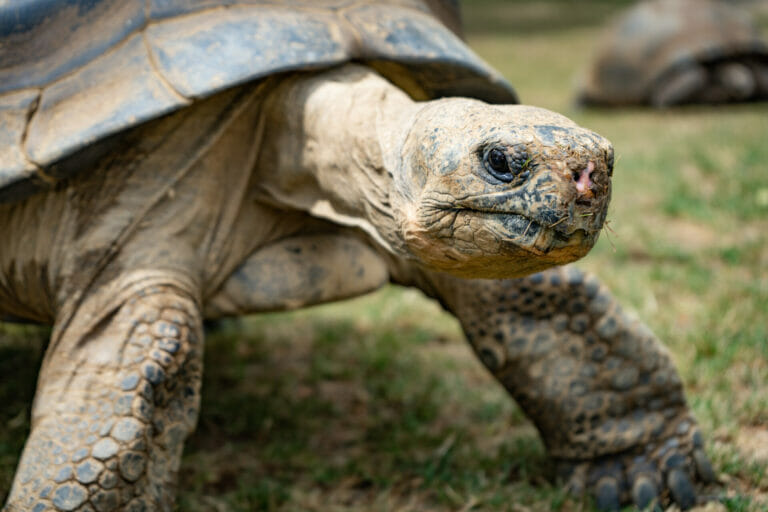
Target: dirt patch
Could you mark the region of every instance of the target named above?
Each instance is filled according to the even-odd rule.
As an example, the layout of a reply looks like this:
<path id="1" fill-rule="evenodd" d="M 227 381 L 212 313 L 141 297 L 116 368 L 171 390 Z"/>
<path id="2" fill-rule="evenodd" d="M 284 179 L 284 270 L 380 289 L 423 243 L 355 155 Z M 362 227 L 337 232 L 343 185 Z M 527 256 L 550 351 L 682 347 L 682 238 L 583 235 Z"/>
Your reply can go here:
<path id="1" fill-rule="evenodd" d="M 726 506 L 720 503 L 714 502 L 710 502 L 706 504 L 689 510 L 689 512 L 729 512 Z M 668 508 L 666 512 L 679 512 L 680 509 L 676 506 L 672 506 Z"/>
<path id="2" fill-rule="evenodd" d="M 768 427 L 742 427 L 739 432 L 736 439 L 736 444 L 738 448 L 742 453 L 745 458 L 758 462 L 768 463 Z"/>
<path id="3" fill-rule="evenodd" d="M 705 249 L 717 246 L 720 239 L 717 232 L 712 228 L 703 224 L 684 219 L 665 219 L 663 224 L 664 226 L 665 237 L 672 243 L 682 248 L 690 250 L 698 250 Z"/>
<path id="4" fill-rule="evenodd" d="M 714 502 L 710 502 L 710 503 L 690 509 L 690 512 L 727 512 L 728 510 L 724 504 Z M 678 512 L 680 509 L 676 506 L 672 506 L 667 509 L 667 512 Z"/>

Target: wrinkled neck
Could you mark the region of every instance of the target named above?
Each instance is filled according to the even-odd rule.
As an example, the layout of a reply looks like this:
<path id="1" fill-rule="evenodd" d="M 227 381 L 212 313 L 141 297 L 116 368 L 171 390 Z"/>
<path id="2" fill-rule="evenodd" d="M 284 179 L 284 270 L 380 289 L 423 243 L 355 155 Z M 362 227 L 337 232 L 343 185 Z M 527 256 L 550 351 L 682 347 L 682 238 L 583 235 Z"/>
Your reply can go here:
<path id="1" fill-rule="evenodd" d="M 360 66 L 349 65 L 342 68 L 316 75 L 297 75 L 282 83 L 267 101 L 265 135 L 257 170 L 260 175 L 259 185 L 266 193 L 267 199 L 280 205 L 302 210 L 340 224 L 361 228 L 392 252 L 404 254 L 403 243 L 391 202 L 395 181 L 401 180 L 401 150 L 413 117 L 420 106 L 398 88 L 368 69 Z"/>

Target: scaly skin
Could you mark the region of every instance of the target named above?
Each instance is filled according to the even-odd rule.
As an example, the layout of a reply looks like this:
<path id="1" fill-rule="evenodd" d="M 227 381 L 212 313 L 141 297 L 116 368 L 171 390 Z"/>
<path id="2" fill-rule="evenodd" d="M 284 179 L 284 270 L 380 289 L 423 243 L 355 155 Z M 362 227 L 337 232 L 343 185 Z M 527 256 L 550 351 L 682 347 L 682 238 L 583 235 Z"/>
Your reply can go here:
<path id="1" fill-rule="evenodd" d="M 193 429 L 198 416 L 202 365 L 202 331 L 199 307 L 188 295 L 173 287 L 161 284 L 142 289 L 90 333 L 73 339 L 65 335 L 57 351 L 49 353 L 41 375 L 30 435 L 21 458 L 6 510 L 10 512 L 77 511 L 169 511 L 173 509 L 174 487 L 184 440 Z M 98 348 L 98 358 L 90 354 Z M 113 339 L 118 343 L 103 343 Z"/>
<path id="2" fill-rule="evenodd" d="M 517 401 L 539 430 L 549 455 L 557 462 L 560 476 L 568 481 L 569 489 L 578 494 L 591 490 L 602 510 L 617 510 L 622 502 L 633 502 L 642 509 L 667 492 L 684 510 L 697 502 L 692 481 L 712 482 L 716 478 L 701 445 L 703 440 L 684 398 L 681 381 L 665 348 L 643 323 L 628 316 L 599 280 L 572 267 L 561 267 L 516 280 L 459 280 L 443 275 L 427 274 L 415 282 L 441 301 L 461 322 L 468 339 L 480 360 Z"/>

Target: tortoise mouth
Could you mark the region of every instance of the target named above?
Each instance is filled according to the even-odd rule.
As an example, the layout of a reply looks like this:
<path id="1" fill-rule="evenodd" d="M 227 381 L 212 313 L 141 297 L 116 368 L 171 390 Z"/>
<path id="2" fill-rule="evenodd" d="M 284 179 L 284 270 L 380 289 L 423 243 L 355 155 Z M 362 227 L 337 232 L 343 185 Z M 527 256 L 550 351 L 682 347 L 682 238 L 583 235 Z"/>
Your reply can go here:
<path id="1" fill-rule="evenodd" d="M 466 197 L 458 201 L 452 206 L 452 210 L 470 212 L 475 215 L 485 216 L 508 228 L 510 234 L 516 233 L 520 236 L 527 232 L 551 231 L 556 239 L 563 241 L 580 232 L 584 235 L 594 235 L 601 230 L 606 201 L 592 197 L 588 198 L 570 197 L 561 197 L 553 193 L 546 201 L 546 195 L 553 190 L 520 191 L 488 194 Z"/>
<path id="2" fill-rule="evenodd" d="M 548 260 L 574 259 L 567 255 L 582 256 L 595 244 L 602 226 L 605 201 L 590 199 L 586 205 L 577 203 L 574 190 L 570 197 L 557 194 L 553 185 L 536 188 L 468 195 L 458 198 L 453 197 L 450 203 L 444 199 L 446 194 L 437 194 L 422 200 L 420 219 L 425 231 L 438 240 L 457 236 L 456 246 L 466 253 L 477 244 L 481 252 L 503 255 L 524 253 Z"/>
<path id="3" fill-rule="evenodd" d="M 459 211 L 471 212 L 475 214 L 492 216 L 502 219 L 502 223 L 514 229 L 519 227 L 519 223 L 523 222 L 539 229 L 560 227 L 560 232 L 567 227 L 569 215 L 566 211 L 558 211 L 558 207 L 543 204 L 534 209 L 530 207 L 531 198 L 519 192 L 511 194 L 487 194 L 464 198 L 455 204 L 452 208 Z"/>
<path id="4" fill-rule="evenodd" d="M 479 209 L 466 208 L 459 210 L 484 219 L 487 227 L 496 233 L 505 244 L 539 255 L 545 254 L 565 248 L 572 248 L 576 246 L 591 246 L 589 233 L 584 229 L 577 226 L 568 231 L 565 221 L 568 216 L 564 216 L 561 221 L 553 223 L 546 220 L 514 212 L 509 212 Z M 560 225 L 563 229 L 557 229 Z"/>
<path id="5" fill-rule="evenodd" d="M 507 235 L 512 235 L 517 234 L 517 238 L 523 239 L 530 234 L 537 234 L 543 229 L 547 229 L 547 226 L 537 219 L 515 212 L 511 212 L 487 210 L 481 209 L 466 208 L 461 211 L 492 221 L 503 227 Z"/>
<path id="6" fill-rule="evenodd" d="M 409 251 L 429 267 L 463 277 L 480 278 L 503 278 L 518 277 L 542 270 L 551 266 L 569 263 L 582 257 L 590 250 L 597 238 L 597 234 L 588 229 L 564 222 L 552 227 L 553 222 L 538 215 L 525 214 L 500 208 L 472 208 L 465 204 L 439 205 L 433 203 L 421 209 L 419 216 L 404 224 L 403 236 Z"/>

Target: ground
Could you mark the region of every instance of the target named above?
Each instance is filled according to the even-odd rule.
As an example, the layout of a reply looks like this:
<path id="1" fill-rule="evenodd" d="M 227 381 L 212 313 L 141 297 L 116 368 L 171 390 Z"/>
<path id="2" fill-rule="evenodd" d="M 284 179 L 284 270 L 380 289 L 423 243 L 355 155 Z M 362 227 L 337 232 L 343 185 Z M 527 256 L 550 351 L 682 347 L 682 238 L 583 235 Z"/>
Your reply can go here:
<path id="1" fill-rule="evenodd" d="M 567 497 L 549 478 L 550 470 L 534 429 L 467 350 L 457 323 L 416 291 L 389 287 L 369 297 L 294 313 L 259 316 L 224 325 L 208 338 L 202 414 L 198 430 L 188 443 L 180 477 L 179 510 L 192 512 L 287 511 L 590 511 L 592 503 Z M 600 23 L 619 6 L 613 1 L 555 1 L 528 3 L 483 0 L 465 3 L 469 43 L 514 84 L 525 102 L 562 112 L 613 140 L 617 157 L 610 222 L 596 249 L 578 265 L 595 273 L 668 344 L 681 372 L 694 410 L 708 439 L 707 449 L 724 483 L 725 505 L 707 510 L 768 511 L 768 172 L 768 104 L 715 108 L 688 108 L 669 111 L 578 111 L 571 106 L 572 88 L 594 45 Z M 28 427 L 28 414 L 46 329 L 0 324 L 0 500 L 4 500 Z"/>

